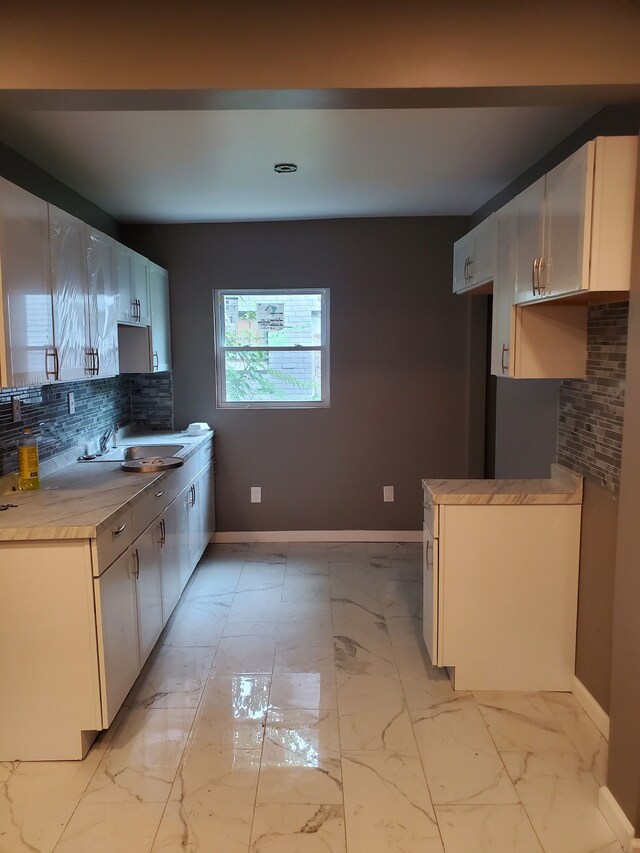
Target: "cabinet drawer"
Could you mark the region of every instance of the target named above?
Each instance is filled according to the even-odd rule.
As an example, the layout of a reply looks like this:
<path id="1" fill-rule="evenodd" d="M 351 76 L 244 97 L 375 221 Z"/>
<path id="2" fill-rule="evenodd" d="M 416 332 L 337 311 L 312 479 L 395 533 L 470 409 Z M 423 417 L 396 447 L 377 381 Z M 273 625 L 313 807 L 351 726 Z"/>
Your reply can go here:
<path id="1" fill-rule="evenodd" d="M 156 483 L 151 491 L 133 507 L 134 538 L 140 536 L 153 521 L 165 510 L 178 494 L 180 484 L 175 472 L 169 472 L 160 481 Z"/>
<path id="2" fill-rule="evenodd" d="M 432 537 L 438 537 L 438 508 L 432 501 L 430 496 L 425 491 L 424 502 L 424 515 L 423 520 Z"/>
<path id="3" fill-rule="evenodd" d="M 98 566 L 94 566 L 94 575 L 100 574 L 114 562 L 120 554 L 124 552 L 132 542 L 134 538 L 134 528 L 132 510 L 127 510 L 119 515 L 116 520 L 111 522 L 108 528 L 99 535 L 96 542 L 98 561 Z"/>

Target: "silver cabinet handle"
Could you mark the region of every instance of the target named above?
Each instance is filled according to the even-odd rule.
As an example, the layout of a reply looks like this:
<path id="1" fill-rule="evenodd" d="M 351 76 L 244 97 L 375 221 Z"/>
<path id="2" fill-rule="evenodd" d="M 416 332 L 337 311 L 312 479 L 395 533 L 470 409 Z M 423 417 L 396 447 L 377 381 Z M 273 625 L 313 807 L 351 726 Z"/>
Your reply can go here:
<path id="1" fill-rule="evenodd" d="M 430 546 L 432 546 L 432 542 L 431 540 L 427 540 L 425 550 L 425 560 L 427 568 L 432 567 L 433 565 L 433 561 L 429 562 L 429 556 Z"/>
<path id="2" fill-rule="evenodd" d="M 85 350 L 85 372 L 88 376 L 93 374 L 93 350 L 94 349 L 90 348 Z"/>
<path id="3" fill-rule="evenodd" d="M 192 496 L 191 503 L 191 507 L 195 506 L 196 500 L 196 489 L 194 484 L 192 484 L 191 489 Z"/>
<path id="4" fill-rule="evenodd" d="M 159 359 L 158 352 L 154 350 L 153 355 L 153 371 L 155 372 L 159 371 Z"/>
<path id="5" fill-rule="evenodd" d="M 95 353 L 96 359 L 96 363 L 95 374 L 99 376 L 100 368 L 100 361 L 99 348 L 96 348 Z"/>
<path id="6" fill-rule="evenodd" d="M 473 272 L 470 272 L 470 268 L 471 268 L 474 262 L 474 261 L 473 257 L 469 257 L 467 260 L 467 278 L 470 282 L 473 278 Z"/>
<path id="7" fill-rule="evenodd" d="M 538 295 L 543 295 L 543 291 L 546 290 L 546 284 L 543 284 L 541 280 L 541 275 L 542 271 L 547 265 L 545 261 L 543 256 L 541 256 L 538 261 L 537 276 L 537 289 Z"/>
<path id="8" fill-rule="evenodd" d="M 504 343 L 502 344 L 501 361 L 501 366 L 502 374 L 506 374 L 508 367 L 505 363 L 505 354 L 509 352 L 509 347 Z"/>
<path id="9" fill-rule="evenodd" d="M 58 380 L 58 370 L 57 351 L 55 346 L 45 349 L 45 373 L 46 379 L 51 379 Z M 49 358 L 54 358 L 54 365 L 53 370 L 49 370 Z"/>
<path id="10" fill-rule="evenodd" d="M 155 493 L 155 497 L 158 498 L 160 498 L 163 494 L 164 496 L 164 490 L 160 490 L 159 492 Z"/>
<path id="11" fill-rule="evenodd" d="M 136 580 L 139 578 L 140 570 L 140 563 L 138 550 L 136 547 L 134 550 L 135 565 L 134 576 Z"/>
<path id="12" fill-rule="evenodd" d="M 165 520 L 161 518 L 160 523 L 160 547 L 164 547 L 166 543 L 166 531 Z"/>
<path id="13" fill-rule="evenodd" d="M 536 258 L 533 260 L 531 276 L 532 284 L 532 291 L 533 295 L 537 295 L 537 286 L 538 286 L 536 281 L 539 261 L 539 258 Z"/>
<path id="14" fill-rule="evenodd" d="M 123 523 L 121 526 L 116 529 L 112 531 L 112 535 L 114 538 L 120 535 L 126 528 L 126 523 Z"/>
<path id="15" fill-rule="evenodd" d="M 467 274 L 469 258 L 468 257 L 465 259 L 464 268 L 464 272 L 463 274 L 465 282 L 466 283 L 468 279 L 468 274 Z"/>

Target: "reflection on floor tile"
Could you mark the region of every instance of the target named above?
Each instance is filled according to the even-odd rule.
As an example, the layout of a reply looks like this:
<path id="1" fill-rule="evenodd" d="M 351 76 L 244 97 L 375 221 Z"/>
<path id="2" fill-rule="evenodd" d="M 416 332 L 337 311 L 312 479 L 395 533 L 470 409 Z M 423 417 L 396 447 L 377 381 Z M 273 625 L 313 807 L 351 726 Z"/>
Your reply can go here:
<path id="1" fill-rule="evenodd" d="M 412 543 L 301 543 L 222 545 L 208 548 L 155 652 L 109 731 L 102 733 L 83 762 L 0 763 L 0 853 L 186 853 L 388 853 L 621 853 L 621 848 L 597 807 L 598 786 L 606 780 L 607 743 L 570 694 L 454 692 L 445 671 L 432 667 L 422 640 L 421 545 Z"/>

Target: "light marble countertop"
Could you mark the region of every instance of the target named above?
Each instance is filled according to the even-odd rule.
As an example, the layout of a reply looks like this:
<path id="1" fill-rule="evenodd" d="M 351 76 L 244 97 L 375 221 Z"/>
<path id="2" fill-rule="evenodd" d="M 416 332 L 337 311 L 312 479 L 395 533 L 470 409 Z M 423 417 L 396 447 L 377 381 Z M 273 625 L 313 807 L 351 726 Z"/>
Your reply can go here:
<path id="1" fill-rule="evenodd" d="M 94 538 L 107 527 L 116 514 L 139 501 L 170 472 L 154 473 L 130 473 L 122 470 L 119 461 L 103 461 L 81 462 L 75 461 L 41 478 L 41 489 L 31 492 L 10 491 L 0 497 L 1 504 L 12 504 L 16 506 L 0 513 L 0 541 Z M 132 434 L 119 442 L 120 446 L 144 444 L 175 444 L 184 446 L 175 455 L 186 460 L 214 435 L 212 430 L 197 436 L 189 436 L 184 432 L 159 432 Z"/>
<path id="2" fill-rule="evenodd" d="M 504 505 L 515 504 L 533 505 L 538 504 L 582 504 L 583 478 L 558 464 L 552 464 L 550 477 L 545 479 L 431 479 L 422 481 L 425 500 L 434 504 L 500 504 Z"/>

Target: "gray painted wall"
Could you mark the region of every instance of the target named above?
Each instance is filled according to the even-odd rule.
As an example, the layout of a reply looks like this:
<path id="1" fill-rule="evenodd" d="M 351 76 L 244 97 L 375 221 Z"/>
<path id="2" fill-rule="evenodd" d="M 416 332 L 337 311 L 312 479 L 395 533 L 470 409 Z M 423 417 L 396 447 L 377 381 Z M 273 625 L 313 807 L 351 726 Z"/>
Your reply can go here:
<path id="1" fill-rule="evenodd" d="M 483 424 L 482 408 L 469 389 L 469 363 L 483 357 L 470 351 L 471 302 L 452 295 L 452 243 L 469 228 L 466 217 L 445 217 L 153 226 L 128 226 L 123 239 L 170 271 L 176 428 L 204 419 L 217 429 L 217 521 L 219 530 L 362 529 L 421 530 L 421 477 L 462 477 L 482 460 L 470 460 L 470 438 Z M 216 410 L 212 318 L 213 288 L 327 287 L 331 289 L 331 408 L 307 410 Z M 396 503 L 382 503 L 382 485 L 396 486 Z M 249 503 L 250 485 L 262 486 L 263 503 Z"/>
<path id="2" fill-rule="evenodd" d="M 524 477 L 549 477 L 551 463 L 555 462 L 557 427 L 559 380 L 519 380 L 498 378 L 496 385 L 496 415 L 495 476 L 499 478 Z"/>
<path id="3" fill-rule="evenodd" d="M 117 239 L 119 238 L 120 224 L 102 209 L 70 188 L 36 165 L 4 144 L 0 142 L 0 176 L 52 204 L 57 206 L 85 222 Z"/>

